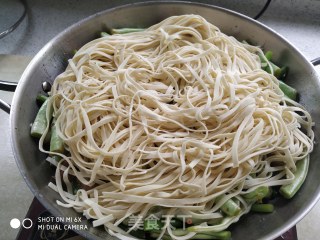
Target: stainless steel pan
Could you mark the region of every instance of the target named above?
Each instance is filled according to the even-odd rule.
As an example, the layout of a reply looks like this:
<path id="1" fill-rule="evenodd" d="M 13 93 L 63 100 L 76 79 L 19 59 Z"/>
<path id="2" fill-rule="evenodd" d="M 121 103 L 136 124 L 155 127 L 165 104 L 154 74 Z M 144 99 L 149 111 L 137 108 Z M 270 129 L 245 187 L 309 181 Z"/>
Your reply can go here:
<path id="1" fill-rule="evenodd" d="M 59 196 L 47 186 L 54 171 L 44 160 L 46 156 L 39 152 L 37 142 L 29 136 L 29 125 L 33 120 L 38 109 L 35 103 L 35 97 L 41 90 L 41 82 L 46 81 L 52 82 L 58 74 L 65 70 L 67 63 L 66 59 L 72 57 L 72 51 L 79 48 L 89 41 L 97 38 L 100 31 L 104 31 L 108 28 L 119 27 L 147 27 L 173 15 L 190 14 L 199 14 L 220 28 L 224 32 L 241 40 L 245 39 L 262 46 L 273 51 L 277 63 L 282 63 L 290 67 L 290 72 L 288 76 L 288 83 L 298 89 L 300 96 L 300 101 L 311 113 L 316 124 L 315 131 L 316 141 L 318 141 L 320 121 L 320 84 L 319 79 L 313 66 L 298 50 L 282 37 L 267 27 L 243 15 L 221 8 L 207 5 L 184 2 L 146 2 L 119 7 L 100 12 L 77 23 L 65 30 L 47 44 L 34 58 L 25 71 L 20 80 L 13 99 L 10 115 L 11 141 L 16 161 L 21 173 L 34 194 L 39 200 L 54 216 L 80 216 L 73 210 L 60 207 L 55 203 Z M 251 214 L 244 217 L 237 223 L 232 226 L 232 239 L 273 239 L 293 226 L 306 215 L 319 199 L 320 187 L 320 149 L 317 143 L 311 157 L 309 173 L 305 183 L 296 196 L 290 201 L 279 198 L 276 203 L 276 212 L 267 215 Z M 103 229 L 91 227 L 90 223 L 85 220 L 80 224 L 88 224 L 89 231 L 79 231 L 78 233 L 89 239 L 113 239 Z"/>

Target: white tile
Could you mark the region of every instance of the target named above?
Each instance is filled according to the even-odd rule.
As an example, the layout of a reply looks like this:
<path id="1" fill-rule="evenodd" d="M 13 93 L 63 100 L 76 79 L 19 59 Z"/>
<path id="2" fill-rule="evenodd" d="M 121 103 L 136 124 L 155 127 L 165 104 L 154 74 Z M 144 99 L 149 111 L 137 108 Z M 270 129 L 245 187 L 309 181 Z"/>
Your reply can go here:
<path id="1" fill-rule="evenodd" d="M 320 218 L 319 220 L 320 214 L 320 202 L 318 202 L 314 208 L 297 224 L 297 229 L 298 239 L 301 240 L 314 240 L 319 239 L 319 228 Z"/>
<path id="2" fill-rule="evenodd" d="M 0 160 L 1 164 L 0 171 L 0 204 L 1 208 L 0 215 L 0 239 L 15 239 L 19 229 L 14 229 L 10 227 L 10 219 L 15 218 L 22 220 L 25 216 L 33 199 L 33 195 L 26 184 L 21 175 L 15 162 L 10 143 L 9 115 L 6 113 L 0 110 L 0 131 L 1 135 L 0 142 Z M 14 81 L 18 81 L 23 70 L 30 59 L 12 56 L 8 56 L 0 55 L 0 80 Z M 9 103 L 10 103 L 13 95 L 13 93 L 0 91 L 1 99 Z"/>

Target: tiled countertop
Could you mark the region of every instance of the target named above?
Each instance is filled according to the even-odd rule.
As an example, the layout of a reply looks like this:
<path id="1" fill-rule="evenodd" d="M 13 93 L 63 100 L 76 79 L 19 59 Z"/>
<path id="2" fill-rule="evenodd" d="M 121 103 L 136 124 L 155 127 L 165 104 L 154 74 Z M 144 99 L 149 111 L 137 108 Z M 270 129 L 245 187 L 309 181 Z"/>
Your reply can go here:
<path id="1" fill-rule="evenodd" d="M 113 6 L 133 2 L 129 0 L 118 1 L 114 0 L 103 1 L 99 0 L 70 0 L 66 1 L 58 0 L 27 0 L 29 7 L 28 16 L 17 30 L 5 38 L 0 40 L 0 80 L 16 81 L 30 59 L 53 37 L 68 26 L 89 15 Z M 292 42 L 310 60 L 320 56 L 320 1 L 310 0 L 293 0 L 289 1 L 273 0 L 265 15 L 259 20 L 275 30 Z M 1 206 L 0 221 L 0 239 L 14 239 L 18 231 L 9 227 L 10 218 L 22 219 L 25 215 L 33 197 L 27 186 L 20 175 L 14 160 L 9 140 L 9 116 L 0 110 L 0 131 L 3 135 L 0 139 L 0 158 L 1 162 L 0 175 L 0 202 Z M 319 229 L 320 203 L 297 225 L 299 240 L 319 239 Z M 238 1 L 209 0 L 200 2 L 209 3 L 234 10 L 253 17 L 264 4 L 265 0 Z M 21 13 L 23 9 L 17 0 L 0 0 L 0 32 L 14 23 Z M 0 91 L 0 99 L 10 102 L 13 94 Z M 15 57 L 6 55 L 24 55 Z M 9 62 L 13 64 L 3 65 Z"/>

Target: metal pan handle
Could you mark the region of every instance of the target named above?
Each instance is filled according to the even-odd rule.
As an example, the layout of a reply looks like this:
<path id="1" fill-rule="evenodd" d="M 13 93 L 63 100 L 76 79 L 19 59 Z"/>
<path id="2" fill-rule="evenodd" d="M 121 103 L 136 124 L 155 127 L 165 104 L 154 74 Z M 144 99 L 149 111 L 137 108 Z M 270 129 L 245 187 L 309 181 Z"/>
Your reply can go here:
<path id="1" fill-rule="evenodd" d="M 0 80 L 0 90 L 8 91 L 13 92 L 14 92 L 17 86 L 17 83 L 13 82 L 6 81 Z"/>
<path id="2" fill-rule="evenodd" d="M 13 92 L 14 92 L 17 86 L 17 83 L 6 81 L 0 80 L 0 90 L 8 91 Z M 10 113 L 11 105 L 7 103 L 0 99 L 0 109 L 1 109 L 9 114 Z"/>
<path id="3" fill-rule="evenodd" d="M 311 59 L 311 63 L 315 66 L 320 65 L 320 57 L 317 58 L 312 60 Z"/>
<path id="4" fill-rule="evenodd" d="M 6 81 L 0 80 L 0 90 L 9 91 L 14 92 L 17 86 L 17 83 L 13 82 Z M 10 114 L 11 106 L 11 105 L 0 99 L 0 109 L 1 109 L 9 114 Z M 47 93 L 51 90 L 51 86 L 52 87 L 50 82 L 45 81 L 45 82 L 42 83 L 42 90 L 46 93 Z"/>

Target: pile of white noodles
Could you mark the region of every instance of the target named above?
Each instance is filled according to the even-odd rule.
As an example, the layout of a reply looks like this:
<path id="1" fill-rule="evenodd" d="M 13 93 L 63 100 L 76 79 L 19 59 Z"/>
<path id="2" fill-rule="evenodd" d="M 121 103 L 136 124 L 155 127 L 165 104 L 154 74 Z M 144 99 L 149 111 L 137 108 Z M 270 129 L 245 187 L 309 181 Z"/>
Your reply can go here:
<path id="1" fill-rule="evenodd" d="M 181 215 L 190 215 L 204 226 L 208 225 L 208 220 L 222 217 L 219 208 L 229 198 L 238 199 L 243 211 L 237 217 L 229 217 L 211 229 L 218 231 L 225 229 L 242 215 L 249 211 L 250 207 L 239 194 L 252 191 L 260 185 L 269 186 L 288 184 L 292 181 L 296 162 L 304 158 L 313 150 L 312 118 L 299 104 L 286 98 L 279 88 L 277 79 L 261 69 L 261 63 L 256 53 L 263 53 L 259 48 L 242 43 L 222 33 L 218 28 L 196 14 L 171 17 L 141 32 L 111 35 L 94 40 L 83 46 L 69 62 L 67 69 L 55 79 L 51 94 L 58 135 L 64 140 L 67 151 L 62 160 L 57 164 L 56 183 L 50 183 L 51 187 L 59 192 L 63 201 L 57 201 L 60 206 L 71 207 L 93 221 L 94 226 L 104 225 L 110 234 L 129 240 L 130 234 L 119 228 L 119 224 L 126 221 L 131 215 L 146 217 L 152 212 L 167 219 L 162 233 L 170 234 L 174 239 L 188 239 L 196 233 L 180 237 L 174 236 L 169 225 L 171 218 Z M 71 183 L 72 176 L 87 187 L 73 193 Z M 129 232 L 137 227 L 138 221 L 135 226 L 131 226 Z M 217 201 L 219 195 L 225 196 Z"/>

